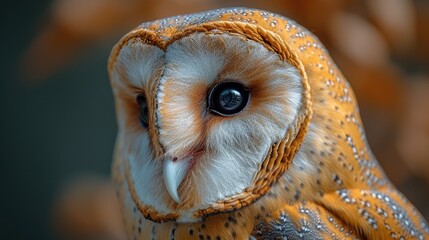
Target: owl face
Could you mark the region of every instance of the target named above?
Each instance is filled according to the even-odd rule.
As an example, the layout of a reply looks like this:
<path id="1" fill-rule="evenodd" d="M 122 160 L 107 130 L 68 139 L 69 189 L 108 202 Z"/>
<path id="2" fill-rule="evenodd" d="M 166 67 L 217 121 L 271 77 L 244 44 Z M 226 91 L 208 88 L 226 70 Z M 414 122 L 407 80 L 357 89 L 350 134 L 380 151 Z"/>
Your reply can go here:
<path id="1" fill-rule="evenodd" d="M 125 36 L 113 51 L 110 60 L 110 76 L 115 98 L 118 123 L 118 133 L 115 157 L 122 160 L 129 191 L 135 204 L 146 218 L 156 221 L 176 220 L 180 222 L 193 222 L 209 214 L 237 209 L 249 204 L 265 194 L 286 168 L 301 140 L 300 134 L 306 130 L 308 87 L 305 83 L 305 76 L 297 64 L 285 59 L 283 52 L 267 41 L 259 41 L 231 29 L 227 31 L 205 28 L 203 24 L 171 35 L 167 40 L 150 30 L 137 30 Z"/>

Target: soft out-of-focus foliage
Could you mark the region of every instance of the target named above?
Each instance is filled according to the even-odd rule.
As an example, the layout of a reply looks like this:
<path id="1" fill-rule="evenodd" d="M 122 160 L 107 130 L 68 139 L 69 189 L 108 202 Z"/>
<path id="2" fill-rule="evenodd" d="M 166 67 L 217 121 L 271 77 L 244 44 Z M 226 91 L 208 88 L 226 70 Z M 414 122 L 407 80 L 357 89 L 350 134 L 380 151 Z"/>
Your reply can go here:
<path id="1" fill-rule="evenodd" d="M 43 80 L 73 62 L 85 57 L 84 48 L 95 47 L 101 43 L 105 45 L 113 45 L 121 35 L 139 23 L 168 16 L 187 13 L 221 7 L 244 6 L 265 9 L 288 16 L 307 28 L 320 38 L 352 85 L 358 99 L 369 142 L 375 154 L 390 178 L 429 219 L 429 174 L 429 109 L 427 105 L 429 101 L 429 46 L 429 2 L 422 0 L 289 0 L 255 1 L 197 0 L 127 0 L 123 1 L 107 0 L 58 0 L 53 3 L 49 20 L 34 39 L 22 61 L 30 81 Z M 60 210 L 72 221 L 79 219 L 78 215 L 67 215 L 68 211 Z M 102 204 L 102 199 L 93 194 L 93 200 Z M 60 202 L 61 206 L 74 207 Z M 83 199 L 78 199 L 77 204 Z"/>

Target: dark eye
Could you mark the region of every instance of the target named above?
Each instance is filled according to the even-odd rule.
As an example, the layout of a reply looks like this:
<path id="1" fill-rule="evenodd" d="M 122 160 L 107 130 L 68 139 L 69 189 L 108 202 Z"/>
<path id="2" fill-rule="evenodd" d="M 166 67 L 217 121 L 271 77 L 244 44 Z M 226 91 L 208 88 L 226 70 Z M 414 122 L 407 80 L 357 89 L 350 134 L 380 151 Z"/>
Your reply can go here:
<path id="1" fill-rule="evenodd" d="M 243 110 L 246 106 L 249 100 L 249 90 L 244 86 L 240 83 L 236 82 L 223 82 L 214 86 L 211 90 L 208 97 L 208 110 L 217 114 L 224 116 L 229 116 L 238 113 Z"/>
<path id="2" fill-rule="evenodd" d="M 148 114 L 148 107 L 146 99 L 144 95 L 145 94 L 141 94 L 137 96 L 136 100 L 139 107 L 139 119 L 143 127 L 147 128 L 148 126 L 149 117 Z"/>

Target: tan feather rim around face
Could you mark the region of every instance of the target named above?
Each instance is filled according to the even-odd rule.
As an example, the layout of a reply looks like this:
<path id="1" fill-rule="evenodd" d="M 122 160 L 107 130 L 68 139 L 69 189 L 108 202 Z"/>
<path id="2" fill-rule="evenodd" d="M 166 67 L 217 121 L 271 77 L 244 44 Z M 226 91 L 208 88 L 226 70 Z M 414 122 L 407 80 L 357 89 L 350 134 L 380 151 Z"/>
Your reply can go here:
<path id="1" fill-rule="evenodd" d="M 108 69 L 110 75 L 117 57 L 123 46 L 131 41 L 139 41 L 151 45 L 156 46 L 165 51 L 170 44 L 193 33 L 201 32 L 207 34 L 228 34 L 257 42 L 272 51 L 278 54 L 281 60 L 286 61 L 298 69 L 302 77 L 302 105 L 298 115 L 291 127 L 286 133 L 282 141 L 273 143 L 267 155 L 261 165 L 251 185 L 246 188 L 243 192 L 219 201 L 205 209 L 200 209 L 194 213 L 195 218 L 203 218 L 209 215 L 240 209 L 252 203 L 269 191 L 271 187 L 288 168 L 300 146 L 307 132 L 312 113 L 310 89 L 304 67 L 294 51 L 276 34 L 261 27 L 255 25 L 239 22 L 215 21 L 187 27 L 174 34 L 166 41 L 162 39 L 155 33 L 149 30 L 143 29 L 138 29 L 131 32 L 122 38 L 112 51 L 109 61 Z M 132 198 L 139 210 L 146 218 L 156 222 L 164 222 L 174 220 L 178 218 L 177 214 L 161 214 L 151 207 L 143 204 L 138 201 L 133 182 L 128 173 L 127 180 Z M 149 134 L 152 139 L 158 140 L 158 131 L 154 126 L 149 129 Z M 153 146 L 155 154 L 161 155 L 163 151 L 160 144 L 157 146 Z"/>

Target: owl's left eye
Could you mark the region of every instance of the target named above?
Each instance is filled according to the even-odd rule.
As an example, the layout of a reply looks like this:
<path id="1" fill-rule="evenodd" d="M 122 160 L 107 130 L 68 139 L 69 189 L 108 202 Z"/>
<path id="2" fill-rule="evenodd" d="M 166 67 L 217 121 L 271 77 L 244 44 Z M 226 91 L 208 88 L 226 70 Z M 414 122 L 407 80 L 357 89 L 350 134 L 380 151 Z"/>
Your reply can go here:
<path id="1" fill-rule="evenodd" d="M 139 107 L 139 119 L 143 127 L 146 128 L 148 127 L 149 115 L 148 111 L 149 112 L 147 103 L 146 98 L 144 95 L 145 94 L 141 94 L 137 96 L 136 100 Z"/>
<path id="2" fill-rule="evenodd" d="M 208 110 L 214 113 L 224 116 L 229 116 L 238 113 L 243 110 L 246 106 L 249 100 L 249 90 L 245 86 L 240 83 L 236 82 L 221 82 L 213 87 L 210 92 L 208 98 Z"/>

